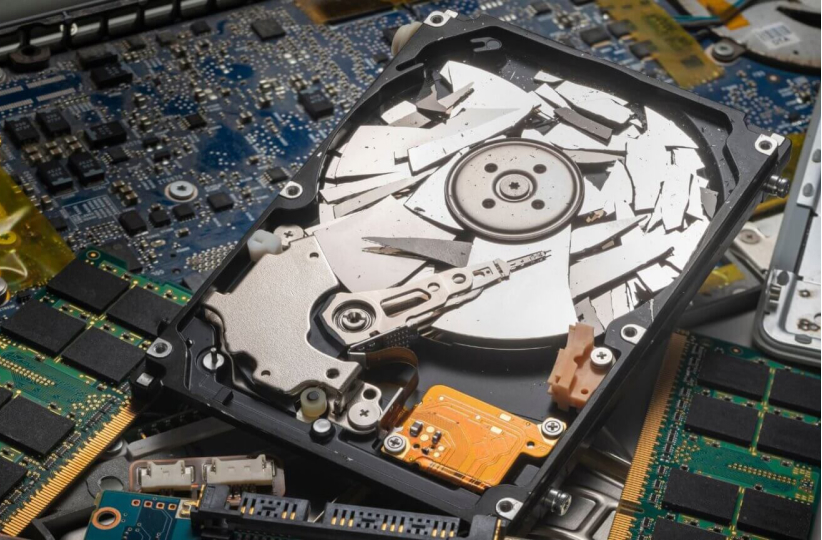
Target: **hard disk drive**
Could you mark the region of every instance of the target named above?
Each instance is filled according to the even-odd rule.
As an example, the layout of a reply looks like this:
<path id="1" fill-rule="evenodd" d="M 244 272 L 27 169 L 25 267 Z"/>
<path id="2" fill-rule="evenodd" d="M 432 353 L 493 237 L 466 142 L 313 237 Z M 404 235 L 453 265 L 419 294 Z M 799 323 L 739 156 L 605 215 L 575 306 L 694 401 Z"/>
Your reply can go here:
<path id="1" fill-rule="evenodd" d="M 413 34 L 332 134 L 323 141 L 239 245 L 150 348 L 147 370 L 134 384 L 145 392 L 164 389 L 463 519 L 493 514 L 511 522 L 511 531 L 568 504 L 566 496 L 554 489 L 570 468 L 576 451 L 605 417 L 637 369 L 653 369 L 649 354 L 663 347 L 675 321 L 766 190 L 779 191 L 783 186 L 777 175 L 788 158 L 789 142 L 747 126 L 741 113 L 523 31 L 485 15 L 471 20 L 450 12 L 434 12 L 417 28 L 405 28 L 399 35 Z"/>

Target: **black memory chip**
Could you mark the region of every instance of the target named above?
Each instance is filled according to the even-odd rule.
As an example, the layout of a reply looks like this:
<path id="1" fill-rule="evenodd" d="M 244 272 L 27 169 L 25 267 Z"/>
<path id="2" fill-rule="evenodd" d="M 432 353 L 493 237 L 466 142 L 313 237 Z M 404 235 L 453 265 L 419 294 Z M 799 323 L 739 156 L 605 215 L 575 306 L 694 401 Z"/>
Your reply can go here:
<path id="1" fill-rule="evenodd" d="M 704 518 L 722 524 L 729 525 L 732 519 L 735 511 L 739 487 L 732 484 L 678 469 L 672 469 L 666 487 L 662 503 L 663 507 L 692 516 Z"/>
<path id="2" fill-rule="evenodd" d="M 40 111 L 35 116 L 36 119 L 45 133 L 52 138 L 70 133 L 71 127 L 68 121 L 67 121 L 60 110 L 49 110 L 47 111 Z"/>
<path id="3" fill-rule="evenodd" d="M 580 37 L 587 45 L 592 46 L 606 41 L 610 41 L 610 36 L 604 27 L 600 26 L 584 29 L 579 34 Z"/>
<path id="4" fill-rule="evenodd" d="M 4 129 L 9 135 L 16 146 L 21 146 L 33 143 L 39 141 L 40 135 L 29 118 L 23 117 L 21 118 L 9 119 L 4 122 Z"/>
<path id="5" fill-rule="evenodd" d="M 758 450 L 816 465 L 820 465 L 820 443 L 821 431 L 819 426 L 773 414 L 765 414 L 757 445 Z"/>
<path id="6" fill-rule="evenodd" d="M 207 21 L 200 20 L 195 22 L 190 25 L 190 29 L 193 34 L 198 36 L 211 32 L 211 28 Z"/>
<path id="7" fill-rule="evenodd" d="M 193 113 L 184 117 L 184 121 L 187 127 L 192 130 L 199 129 L 207 126 L 207 121 L 201 114 L 197 113 Z"/>
<path id="8" fill-rule="evenodd" d="M 128 343 L 102 330 L 91 328 L 85 332 L 66 349 L 62 356 L 64 360 L 89 373 L 100 379 L 113 383 L 120 383 L 140 363 L 144 356 L 144 352 L 139 348 Z"/>
<path id="9" fill-rule="evenodd" d="M 274 19 L 261 19 L 263 20 L 258 20 L 252 23 L 251 27 L 252 29 L 262 41 L 266 41 L 279 38 L 285 35 L 285 31 L 279 22 Z"/>
<path id="10" fill-rule="evenodd" d="M 129 290 L 108 312 L 108 317 L 115 322 L 144 336 L 154 337 L 158 335 L 161 321 L 171 321 L 181 308 L 180 306 L 144 289 L 137 287 Z"/>
<path id="11" fill-rule="evenodd" d="M 184 221 L 192 218 L 196 216 L 195 210 L 190 204 L 186 203 L 182 203 L 174 207 L 172 211 L 175 217 L 179 221 Z"/>
<path id="12" fill-rule="evenodd" d="M 0 407 L 10 400 L 12 398 L 13 394 L 11 391 L 5 388 L 0 387 Z"/>
<path id="13" fill-rule="evenodd" d="M 4 497 L 27 475 L 27 468 L 0 457 L 0 497 Z"/>
<path id="14" fill-rule="evenodd" d="M 47 287 L 50 292 L 65 299 L 82 308 L 90 310 L 96 313 L 101 313 L 107 308 L 129 288 L 129 282 L 80 260 L 76 259 L 71 262 L 48 283 Z"/>
<path id="15" fill-rule="evenodd" d="M 811 505 L 750 489 L 746 489 L 744 493 L 741 507 L 736 526 L 739 530 L 780 540 L 804 540 L 810 537 L 814 511 Z"/>
<path id="16" fill-rule="evenodd" d="M 53 194 L 71 189 L 73 185 L 73 178 L 66 168 L 58 161 L 51 161 L 40 164 L 37 168 L 37 176 L 49 192 Z"/>
<path id="17" fill-rule="evenodd" d="M 171 222 L 171 218 L 167 211 L 163 209 L 154 209 L 149 214 L 149 219 L 153 226 L 158 228 L 168 226 Z"/>
<path id="18" fill-rule="evenodd" d="M 631 44 L 629 47 L 630 52 L 639 59 L 643 59 L 648 57 L 652 55 L 656 50 L 656 46 L 650 41 L 646 40 Z"/>
<path id="19" fill-rule="evenodd" d="M 758 415 L 755 409 L 698 394 L 693 398 L 685 425 L 686 429 L 698 433 L 744 446 L 749 447 L 753 439 L 758 419 Z"/>
<path id="20" fill-rule="evenodd" d="M 113 121 L 107 123 L 99 124 L 92 126 L 85 131 L 86 136 L 93 148 L 101 148 L 124 143 L 127 139 L 127 133 L 122 124 L 118 121 Z"/>
<path id="21" fill-rule="evenodd" d="M 723 391 L 732 393 L 751 398 L 761 400 L 764 395 L 769 375 L 769 369 L 766 365 L 756 363 L 720 353 L 708 353 L 703 360 L 698 376 L 698 384 Z"/>
<path id="22" fill-rule="evenodd" d="M 615 21 L 608 24 L 607 27 L 610 33 L 615 37 L 619 39 L 629 36 L 635 29 L 633 23 L 627 20 L 618 20 L 620 21 Z"/>
<path id="23" fill-rule="evenodd" d="M 119 64 L 111 64 L 92 69 L 90 75 L 92 80 L 98 89 L 104 89 L 109 88 L 123 84 L 131 83 L 133 79 L 133 74 L 125 69 Z"/>
<path id="24" fill-rule="evenodd" d="M 656 522 L 651 540 L 724 540 L 726 536 L 714 532 L 659 517 Z"/>
<path id="25" fill-rule="evenodd" d="M 100 161 L 88 152 L 83 151 L 73 153 L 69 158 L 68 163 L 69 169 L 73 172 L 83 186 L 102 181 L 105 177 L 105 171 Z"/>
<path id="26" fill-rule="evenodd" d="M 78 51 L 76 57 L 81 68 L 86 70 L 117 63 L 119 58 L 118 55 L 109 49 L 104 47 L 95 47 Z"/>
<path id="27" fill-rule="evenodd" d="M 19 449 L 42 456 L 50 452 L 75 426 L 74 422 L 26 398 L 21 396 L 12 400 L 0 409 L 0 437 Z"/>
<path id="28" fill-rule="evenodd" d="M 119 259 L 125 264 L 125 268 L 130 272 L 138 273 L 142 271 L 143 265 L 136 251 L 131 247 L 126 239 L 122 238 L 118 238 L 102 245 L 101 249 L 105 252 Z"/>
<path id="29" fill-rule="evenodd" d="M 821 401 L 820 390 L 822 386 L 818 379 L 784 370 L 777 370 L 775 374 L 769 397 L 769 403 L 776 406 L 783 407 L 800 412 L 811 414 L 815 416 L 820 416 L 820 405 Z"/>
<path id="30" fill-rule="evenodd" d="M 38 301 L 29 301 L 1 326 L 4 333 L 14 339 L 52 356 L 56 356 L 61 351 L 76 337 L 80 334 L 85 327 L 85 321 L 69 316 Z"/>

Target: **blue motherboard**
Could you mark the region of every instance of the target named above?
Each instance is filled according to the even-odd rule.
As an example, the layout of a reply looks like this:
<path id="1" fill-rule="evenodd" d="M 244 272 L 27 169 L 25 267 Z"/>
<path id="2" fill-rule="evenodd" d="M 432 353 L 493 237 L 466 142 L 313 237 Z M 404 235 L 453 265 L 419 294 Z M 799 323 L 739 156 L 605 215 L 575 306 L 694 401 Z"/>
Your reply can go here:
<path id="1" fill-rule="evenodd" d="M 0 163 L 52 223 L 75 253 L 93 244 L 126 261 L 131 270 L 158 280 L 172 281 L 194 289 L 232 248 L 267 205 L 390 60 L 390 40 L 396 27 L 425 17 L 430 11 L 449 9 L 468 15 L 483 13 L 669 82 L 669 76 L 655 61 L 638 59 L 630 49 L 631 42 L 613 37 L 590 46 L 583 37 L 585 29 L 603 28 L 611 21 L 593 1 L 467 0 L 428 2 L 365 15 L 334 24 L 317 25 L 294 2 L 267 0 L 83 49 L 53 54 L 48 68 L 34 74 L 17 75 L 6 69 L 0 77 L 0 122 L 5 126 L 0 147 Z M 805 132 L 819 86 L 819 76 L 778 69 L 743 56 L 724 68 L 724 76 L 693 89 L 697 94 L 749 112 L 749 122 L 785 135 Z"/>

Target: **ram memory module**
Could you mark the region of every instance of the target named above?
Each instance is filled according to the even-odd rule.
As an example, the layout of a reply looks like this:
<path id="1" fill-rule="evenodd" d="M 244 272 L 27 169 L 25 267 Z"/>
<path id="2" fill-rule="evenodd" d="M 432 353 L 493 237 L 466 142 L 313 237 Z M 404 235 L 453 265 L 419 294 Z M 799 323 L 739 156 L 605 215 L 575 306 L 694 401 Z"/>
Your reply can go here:
<path id="1" fill-rule="evenodd" d="M 610 535 L 610 540 L 720 540 L 724 538 L 808 539 L 818 505 L 820 472 L 820 376 L 762 357 L 757 351 L 686 333 L 674 334 L 666 355 Z"/>
<path id="2" fill-rule="evenodd" d="M 191 296 L 188 291 L 170 284 L 158 284 L 127 272 L 119 261 L 95 249 L 89 249 L 71 262 L 43 288 L 38 290 L 19 305 L 7 305 L 2 313 L 10 313 L 0 324 L 0 507 L 0 530 L 7 535 L 16 536 L 123 432 L 136 416 L 137 408 L 133 402 L 128 378 L 142 362 L 147 348 L 157 333 L 157 320 L 173 315 Z"/>

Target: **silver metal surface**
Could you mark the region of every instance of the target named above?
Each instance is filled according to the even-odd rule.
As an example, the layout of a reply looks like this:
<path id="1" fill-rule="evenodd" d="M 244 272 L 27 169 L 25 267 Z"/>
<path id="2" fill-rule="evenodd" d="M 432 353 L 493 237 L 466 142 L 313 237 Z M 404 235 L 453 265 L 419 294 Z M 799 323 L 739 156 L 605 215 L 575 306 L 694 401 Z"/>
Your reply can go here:
<path id="1" fill-rule="evenodd" d="M 622 327 L 620 331 L 620 335 L 622 339 L 630 343 L 635 344 L 639 342 L 645 332 L 645 328 L 635 324 L 627 324 Z"/>
<path id="2" fill-rule="evenodd" d="M 662 223 L 666 231 L 676 230 L 682 227 L 684 216 L 688 206 L 691 183 L 691 174 L 675 166 L 670 166 L 667 171 L 666 178 L 662 184 L 660 193 L 647 229 L 653 228 L 657 215 Z"/>
<path id="3" fill-rule="evenodd" d="M 412 187 L 427 177 L 429 173 L 422 173 L 411 177 L 398 180 L 370 190 L 339 203 L 334 208 L 334 214 L 336 218 L 339 218 L 363 209 L 375 203 L 380 200 Z"/>
<path id="4" fill-rule="evenodd" d="M 518 107 L 530 106 L 537 107 L 542 101 L 511 82 L 482 69 L 466 64 L 454 61 L 448 61 L 440 71 L 441 75 L 451 83 L 451 87 L 457 89 L 472 84 L 473 91 L 451 111 L 452 117 L 467 109 L 502 109 L 511 108 L 514 103 Z"/>
<path id="5" fill-rule="evenodd" d="M 670 156 L 661 140 L 645 137 L 628 141 L 626 145 L 626 168 L 634 185 L 634 210 L 638 212 L 652 210 L 655 206 L 665 174 L 669 167 Z"/>
<path id="6" fill-rule="evenodd" d="M 647 128 L 644 137 L 658 141 L 662 146 L 670 148 L 686 148 L 699 149 L 697 143 L 692 139 L 673 121 L 655 111 L 649 107 L 645 107 Z"/>
<path id="7" fill-rule="evenodd" d="M 291 244 L 288 250 L 279 255 L 266 255 L 250 269 L 242 281 L 230 293 L 213 292 L 205 301 L 206 310 L 217 315 L 211 319 L 221 327 L 224 345 L 236 362 L 247 360 L 252 367 L 251 380 L 255 384 L 281 393 L 295 395 L 308 386 L 319 386 L 336 394 L 342 394 L 356 378 L 360 370 L 359 364 L 339 360 L 318 351 L 308 343 L 307 337 L 310 327 L 310 311 L 318 300 L 336 287 L 338 283 L 316 239 L 308 237 Z M 299 286 L 292 286 L 289 295 L 271 284 L 290 284 L 294 276 L 300 276 Z"/>
<path id="8" fill-rule="evenodd" d="M 504 341 L 512 348 L 524 347 L 567 333 L 569 325 L 578 321 L 570 293 L 568 283 L 569 250 L 571 230 L 569 226 L 543 239 L 525 244 L 504 244 L 479 238 L 475 239 L 469 263 L 479 262 L 497 257 L 509 260 L 538 251 L 550 251 L 552 256 L 542 263 L 520 270 L 514 278 L 500 283 L 484 291 L 480 297 L 442 316 L 432 324 L 433 328 L 445 334 L 447 338 L 462 342 Z"/>
<path id="9" fill-rule="evenodd" d="M 327 203 L 336 203 L 345 199 L 400 180 L 411 178 L 413 176 L 407 166 L 405 170 L 382 174 L 369 177 L 359 180 L 353 180 L 326 187 L 320 190 L 320 194 Z"/>
<path id="10" fill-rule="evenodd" d="M 579 322 L 593 327 L 594 331 L 594 336 L 597 337 L 603 334 L 605 330 L 605 328 L 602 324 L 590 299 L 586 297 L 576 303 L 574 307 Z"/>
<path id="11" fill-rule="evenodd" d="M 501 241 L 523 241 L 542 237 L 562 227 L 576 214 L 583 197 L 582 178 L 577 167 L 566 156 L 539 142 L 522 139 L 505 139 L 486 143 L 470 151 L 455 165 L 446 182 L 446 201 L 451 212 L 459 222 L 483 236 Z"/>
<path id="12" fill-rule="evenodd" d="M 406 449 L 407 445 L 407 440 L 404 436 L 397 434 L 392 434 L 385 438 L 383 443 L 383 447 L 388 454 L 396 455 L 400 454 Z"/>
<path id="13" fill-rule="evenodd" d="M 579 298 L 599 288 L 617 281 L 661 258 L 674 249 L 675 241 L 667 235 L 653 238 L 645 236 L 645 241 L 618 246 L 603 252 L 592 255 L 570 266 L 570 284 L 572 297 Z"/>
<path id="14" fill-rule="evenodd" d="M 285 225 L 281 225 L 275 228 L 273 232 L 279 237 L 284 248 L 288 248 L 291 243 L 296 241 L 305 237 L 306 233 L 299 225 L 287 224 Z"/>
<path id="15" fill-rule="evenodd" d="M 555 88 L 558 93 L 577 108 L 591 114 L 606 119 L 613 124 L 625 124 L 633 114 L 629 108 L 625 107 L 626 101 L 608 93 L 568 81 L 564 81 Z"/>
<path id="16" fill-rule="evenodd" d="M 569 493 L 551 488 L 544 498 L 544 499 L 547 504 L 548 510 L 551 514 L 555 514 L 559 516 L 563 516 L 567 514 L 573 499 Z"/>
<path id="17" fill-rule="evenodd" d="M 570 251 L 571 255 L 577 255 L 589 250 L 600 246 L 620 236 L 641 222 L 644 218 L 640 216 L 621 220 L 602 222 L 597 223 L 583 227 L 578 227 L 572 230 Z"/>
<path id="18" fill-rule="evenodd" d="M 349 407 L 347 415 L 348 422 L 355 430 L 362 431 L 369 431 L 376 427 L 382 413 L 377 405 L 370 401 L 360 401 Z"/>
<path id="19" fill-rule="evenodd" d="M 778 146 L 777 141 L 765 134 L 760 134 L 755 143 L 756 150 L 763 154 L 767 155 L 771 155 L 775 151 Z"/>
<path id="20" fill-rule="evenodd" d="M 327 328 L 335 333 L 341 343 L 347 346 L 351 346 L 378 335 L 385 335 L 401 329 L 420 328 L 447 310 L 474 299 L 485 289 L 508 277 L 513 272 L 544 260 L 551 255 L 545 252 L 539 252 L 507 262 L 500 259 L 463 268 L 457 268 L 438 273 L 421 280 L 386 289 L 355 293 L 337 293 L 328 302 L 321 316 Z"/>
<path id="21" fill-rule="evenodd" d="M 6 294 L 7 296 L 9 289 L 8 284 L 4 279 L 0 277 L 0 305 L 2 305 L 6 300 Z"/>
<path id="22" fill-rule="evenodd" d="M 562 81 L 562 79 L 547 72 L 540 69 L 534 77 L 534 82 L 549 83 L 557 83 Z"/>
<path id="23" fill-rule="evenodd" d="M 707 215 L 703 206 L 702 189 L 708 187 L 708 180 L 694 174 L 691 178 L 688 199 L 688 205 L 686 211 L 686 215 L 695 219 L 702 220 L 707 220 Z"/>
<path id="24" fill-rule="evenodd" d="M 553 88 L 547 84 L 541 84 L 534 92 L 554 107 L 570 107 L 570 104 Z"/>
<path id="25" fill-rule="evenodd" d="M 401 101 L 400 103 L 389 109 L 381 115 L 381 119 L 387 124 L 391 126 L 408 127 L 423 127 L 430 123 L 430 119 L 418 112 L 416 105 L 407 101 Z"/>
<path id="26" fill-rule="evenodd" d="M 495 508 L 498 515 L 503 518 L 510 520 L 514 518 L 522 506 L 522 503 L 512 498 L 502 498 L 497 503 Z"/>
<path id="27" fill-rule="evenodd" d="M 765 193 L 777 197 L 785 197 L 788 195 L 790 187 L 790 179 L 776 175 L 772 175 L 765 183 L 762 188 Z"/>
<path id="28" fill-rule="evenodd" d="M 654 293 L 658 292 L 668 286 L 680 274 L 677 270 L 670 266 L 659 264 L 654 264 L 638 271 L 637 274 L 642 283 L 649 292 Z"/>
<path id="29" fill-rule="evenodd" d="M 171 354 L 173 350 L 172 344 L 162 338 L 156 338 L 152 343 L 147 352 L 151 356 L 158 358 L 164 358 Z"/>
<path id="30" fill-rule="evenodd" d="M 609 368 L 614 363 L 614 354 L 608 347 L 595 347 L 592 351 L 590 355 L 592 363 L 595 368 L 604 370 Z"/>
<path id="31" fill-rule="evenodd" d="M 412 255 L 435 261 L 442 262 L 454 267 L 462 267 L 467 266 L 472 246 L 470 242 L 453 241 L 423 238 L 399 238 L 377 237 L 364 237 L 363 240 L 375 243 L 387 248 L 387 251 L 377 251 L 384 254 Z M 374 252 L 372 248 L 365 248 Z"/>
<path id="32" fill-rule="evenodd" d="M 764 276 L 770 266 L 783 218 L 783 214 L 779 213 L 745 223 L 735 239 L 732 248 L 746 263 Z"/>
<path id="33" fill-rule="evenodd" d="M 556 439 L 564 433 L 565 429 L 565 424 L 557 418 L 546 418 L 540 426 L 540 430 L 543 435 L 544 436 L 549 439 Z"/>
<path id="34" fill-rule="evenodd" d="M 170 199 L 179 202 L 187 202 L 192 200 L 197 197 L 198 191 L 194 184 L 183 180 L 177 180 L 179 181 L 170 182 L 166 187 L 164 191 L 165 195 Z"/>
<path id="35" fill-rule="evenodd" d="M 446 164 L 441 166 L 418 187 L 405 203 L 406 207 L 416 213 L 451 230 L 460 231 L 464 228 L 456 221 L 448 208 L 445 195 L 445 186 L 450 172 L 461 156 L 465 154 L 467 150 L 456 153 Z"/>
<path id="36" fill-rule="evenodd" d="M 206 370 L 214 372 L 220 369 L 225 363 L 225 357 L 216 350 L 216 348 L 212 348 L 203 356 L 202 361 L 203 366 Z"/>
<path id="37" fill-rule="evenodd" d="M 423 219 L 406 208 L 403 202 L 391 197 L 387 197 L 370 208 L 354 213 L 331 225 L 314 233 L 333 272 L 344 286 L 351 292 L 374 290 L 387 288 L 402 282 L 424 265 L 425 261 L 411 258 L 393 257 L 362 251 L 374 245 L 362 239 L 377 233 L 385 237 L 416 237 L 451 240 L 455 235 Z"/>
<path id="38" fill-rule="evenodd" d="M 571 150 L 582 150 L 605 151 L 617 153 L 625 153 L 627 140 L 619 136 L 612 136 L 607 143 L 598 140 L 567 124 L 559 123 L 543 136 L 544 141 L 560 148 Z"/>
<path id="39" fill-rule="evenodd" d="M 299 184 L 293 181 L 288 181 L 283 187 L 279 193 L 279 197 L 280 196 L 287 199 L 295 199 L 301 196 L 303 192 L 303 187 Z"/>
<path id="40" fill-rule="evenodd" d="M 506 130 L 511 128 L 521 121 L 533 111 L 534 107 L 528 105 L 517 109 L 511 110 L 503 114 L 495 114 L 493 118 L 481 124 L 468 124 L 465 129 L 440 139 L 430 141 L 408 149 L 408 158 L 412 171 L 417 172 L 446 159 L 462 149 L 495 136 Z M 458 116 L 451 121 L 457 120 L 462 117 Z"/>

